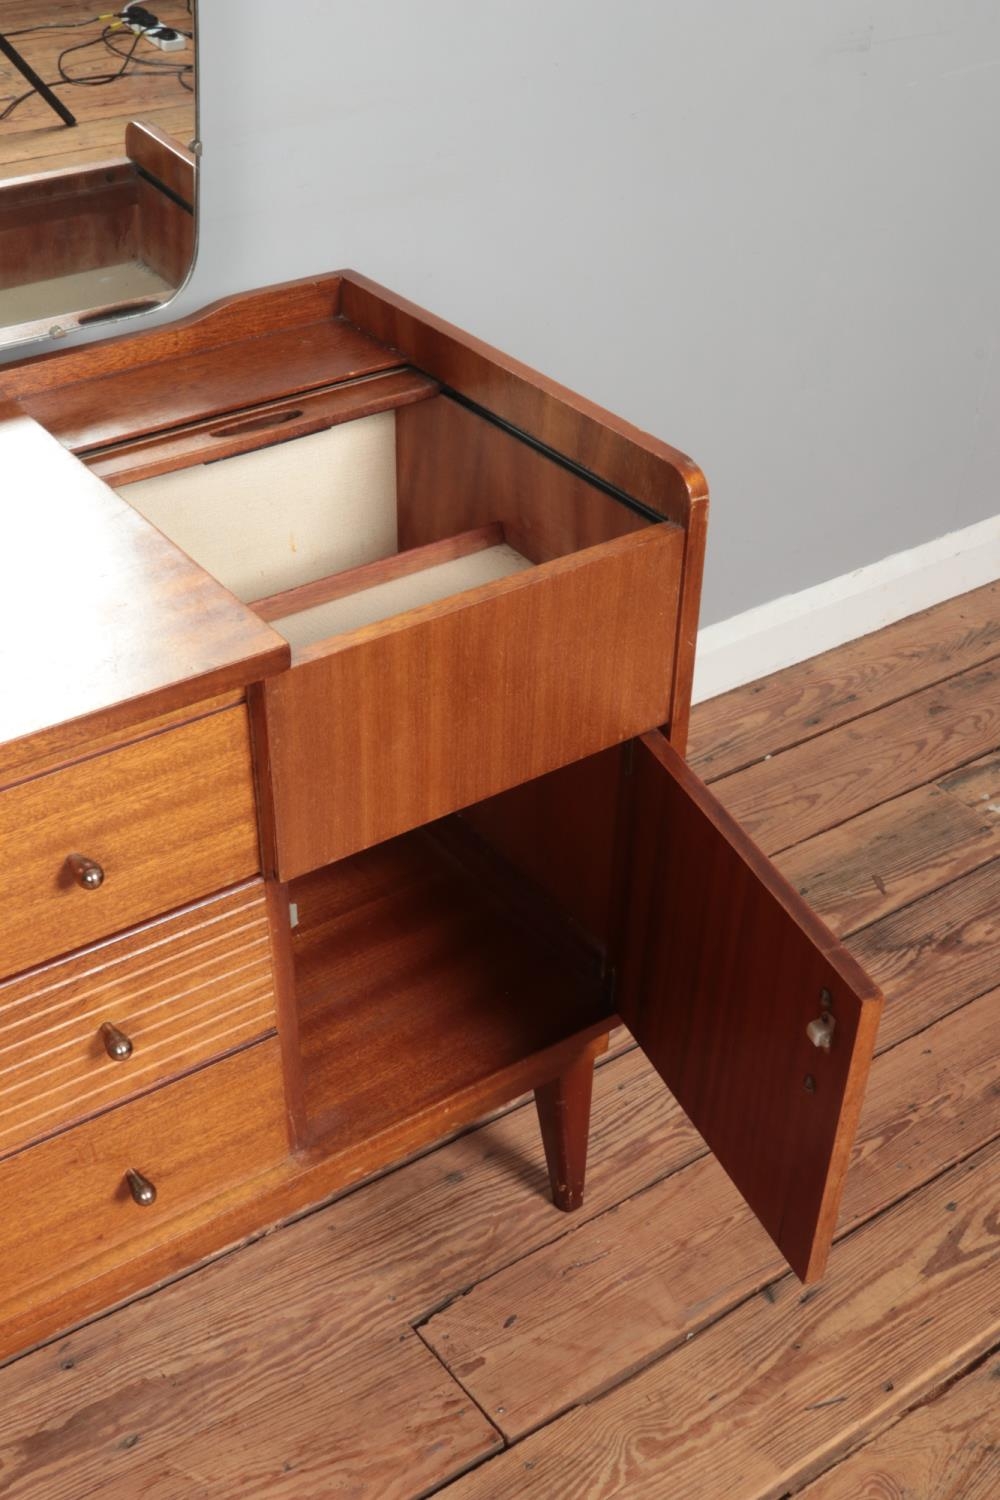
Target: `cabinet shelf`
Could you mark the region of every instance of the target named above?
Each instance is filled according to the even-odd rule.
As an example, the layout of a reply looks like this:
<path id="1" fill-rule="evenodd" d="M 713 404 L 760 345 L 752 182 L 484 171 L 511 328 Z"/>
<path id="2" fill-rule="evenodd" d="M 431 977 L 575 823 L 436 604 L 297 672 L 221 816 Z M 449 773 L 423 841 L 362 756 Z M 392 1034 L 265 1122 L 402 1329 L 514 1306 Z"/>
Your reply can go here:
<path id="1" fill-rule="evenodd" d="M 580 1042 L 607 1029 L 613 1013 L 595 961 L 541 906 L 535 920 L 522 901 L 508 906 L 496 885 L 473 874 L 435 834 L 418 831 L 392 840 L 294 881 L 290 891 L 299 912 L 293 947 L 309 1137 L 333 1151 L 431 1111 L 438 1115 L 443 1130 L 466 1121 L 471 1099 L 482 1109 L 491 1105 L 491 1087 L 523 1063 L 579 1034 Z"/>

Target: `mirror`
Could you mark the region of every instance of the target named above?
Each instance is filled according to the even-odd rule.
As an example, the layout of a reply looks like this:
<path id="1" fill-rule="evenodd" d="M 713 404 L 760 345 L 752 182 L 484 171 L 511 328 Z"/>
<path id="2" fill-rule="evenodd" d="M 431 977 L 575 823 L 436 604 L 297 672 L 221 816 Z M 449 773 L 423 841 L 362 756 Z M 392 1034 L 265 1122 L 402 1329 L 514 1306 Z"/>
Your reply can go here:
<path id="1" fill-rule="evenodd" d="M 84 0 L 0 0 L 0 346 L 64 334 L 72 329 L 148 312 L 171 300 L 190 272 L 195 251 L 196 165 L 195 21 L 193 0 L 150 0 L 148 7 L 130 3 L 98 16 Z"/>

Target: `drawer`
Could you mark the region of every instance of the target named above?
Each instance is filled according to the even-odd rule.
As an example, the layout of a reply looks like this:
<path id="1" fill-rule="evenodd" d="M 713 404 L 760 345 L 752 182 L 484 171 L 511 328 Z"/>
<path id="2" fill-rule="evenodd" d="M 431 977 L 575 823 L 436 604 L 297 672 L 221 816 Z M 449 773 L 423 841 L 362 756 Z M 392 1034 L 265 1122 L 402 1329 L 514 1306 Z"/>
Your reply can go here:
<path id="1" fill-rule="evenodd" d="M 287 1153 L 279 1043 L 271 1038 L 0 1162 L 0 1202 L 18 1209 L 0 1217 L 0 1323 L 81 1280 L 90 1268 L 103 1270 L 212 1219 L 225 1205 L 226 1192 L 278 1164 Z M 127 1174 L 139 1173 L 134 1195 Z"/>
<path id="2" fill-rule="evenodd" d="M 129 933 L 0 984 L 0 1157 L 146 1090 L 275 1029 L 275 999 L 263 882 L 256 881 L 135 929 Z"/>
<path id="3" fill-rule="evenodd" d="M 86 944 L 257 873 L 259 860 L 253 778 L 245 707 L 240 705 L 0 792 L 0 840 L 5 862 L 4 920 L 0 940 L 0 974 L 10 974 Z M 83 866 L 74 868 L 73 855 L 95 863 L 104 876 L 93 889 L 85 883 Z"/>
<path id="4" fill-rule="evenodd" d="M 118 485 L 128 500 L 283 634 L 292 647 L 292 666 L 262 688 L 276 842 L 269 864 L 287 880 L 658 726 L 670 717 L 684 539 L 683 530 L 530 441 L 444 394 L 284 442 L 262 430 L 256 450 Z"/>

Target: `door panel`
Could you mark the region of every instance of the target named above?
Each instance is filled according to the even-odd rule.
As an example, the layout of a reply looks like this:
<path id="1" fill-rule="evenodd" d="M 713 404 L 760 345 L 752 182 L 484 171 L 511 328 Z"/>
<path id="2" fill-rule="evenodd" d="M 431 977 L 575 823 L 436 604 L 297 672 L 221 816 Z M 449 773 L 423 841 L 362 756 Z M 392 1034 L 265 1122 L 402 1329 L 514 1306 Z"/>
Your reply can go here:
<path id="1" fill-rule="evenodd" d="M 619 949 L 617 1008 L 653 1064 L 801 1279 L 815 1280 L 825 1266 L 883 1002 L 875 985 L 659 733 L 637 740 L 627 796 L 625 904 Z"/>

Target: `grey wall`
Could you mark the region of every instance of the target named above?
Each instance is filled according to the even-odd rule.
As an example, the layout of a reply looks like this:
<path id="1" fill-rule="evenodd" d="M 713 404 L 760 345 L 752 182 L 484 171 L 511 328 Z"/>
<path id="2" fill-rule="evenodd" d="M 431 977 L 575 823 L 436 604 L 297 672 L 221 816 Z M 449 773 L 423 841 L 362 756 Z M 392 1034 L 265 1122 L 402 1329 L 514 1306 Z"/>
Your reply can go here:
<path id="1" fill-rule="evenodd" d="M 689 451 L 705 467 L 714 494 L 704 624 L 832 576 L 996 512 L 999 465 L 997 332 L 1000 321 L 1000 9 L 995 0 L 349 0 L 303 0 L 284 8 L 259 0 L 201 0 L 203 220 L 199 266 L 176 311 L 189 310 L 227 292 L 349 264 L 365 271 Z"/>

